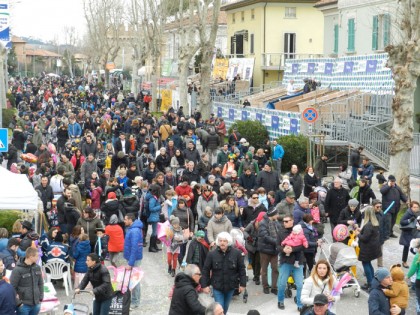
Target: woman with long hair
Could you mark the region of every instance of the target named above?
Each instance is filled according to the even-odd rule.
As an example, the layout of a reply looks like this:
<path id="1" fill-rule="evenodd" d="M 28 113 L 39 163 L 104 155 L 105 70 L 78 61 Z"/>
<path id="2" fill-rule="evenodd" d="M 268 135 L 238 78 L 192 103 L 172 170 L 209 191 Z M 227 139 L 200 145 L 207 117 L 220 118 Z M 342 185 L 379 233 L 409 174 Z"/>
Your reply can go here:
<path id="1" fill-rule="evenodd" d="M 372 280 L 374 276 L 374 269 L 371 262 L 377 258 L 382 256 L 381 249 L 379 230 L 379 223 L 376 217 L 373 207 L 367 207 L 364 213 L 364 224 L 363 228 L 355 231 L 356 236 L 358 236 L 359 240 L 359 244 L 360 250 L 358 258 L 362 263 L 365 274 L 367 279 L 367 283 L 361 287 L 362 289 L 368 291 L 370 288 Z"/>
<path id="2" fill-rule="evenodd" d="M 225 214 L 227 218 L 231 221 L 232 225 L 232 227 L 239 228 L 243 227 L 242 226 L 241 217 L 239 209 L 236 201 L 234 195 L 230 195 L 226 197 L 226 199 L 220 202 L 220 207 L 223 208 Z"/>

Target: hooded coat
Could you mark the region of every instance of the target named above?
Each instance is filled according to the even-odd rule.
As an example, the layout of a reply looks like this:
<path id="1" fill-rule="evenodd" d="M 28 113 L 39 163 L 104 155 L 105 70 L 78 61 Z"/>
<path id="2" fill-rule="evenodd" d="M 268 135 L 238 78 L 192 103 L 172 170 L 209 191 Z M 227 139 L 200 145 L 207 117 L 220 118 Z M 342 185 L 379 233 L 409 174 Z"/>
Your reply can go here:
<path id="1" fill-rule="evenodd" d="M 405 309 L 408 307 L 409 295 L 409 289 L 407 284 L 404 279 L 405 279 L 405 275 L 401 267 L 396 266 L 391 269 L 391 274 L 393 281 L 393 283 L 390 288 L 384 291 L 385 295 L 390 298 L 390 304 L 392 305 L 397 304 L 400 308 Z"/>
<path id="2" fill-rule="evenodd" d="M 169 311 L 169 315 L 182 315 L 186 314 L 195 315 L 205 315 L 205 307 L 199 302 L 198 298 L 198 294 L 195 288 L 199 285 L 191 278 L 182 272 L 176 275 L 175 282 L 175 286 L 174 290 Z"/>
<path id="3" fill-rule="evenodd" d="M 125 213 L 133 213 L 136 215 L 138 214 L 140 207 L 140 203 L 138 198 L 134 195 L 131 195 L 127 196 L 123 196 L 125 197 L 121 200 L 121 204 L 123 208 Z"/>
<path id="4" fill-rule="evenodd" d="M 131 226 L 127 228 L 126 233 L 124 244 L 124 257 L 127 261 L 128 265 L 133 267 L 136 261 L 141 260 L 143 255 L 143 233 L 142 231 L 143 227 L 143 223 L 139 220 L 135 220 Z"/>
<path id="5" fill-rule="evenodd" d="M 108 245 L 108 251 L 111 253 L 115 253 L 122 252 L 124 249 L 124 234 L 123 230 L 120 225 L 116 224 L 110 224 L 105 227 L 105 234 L 109 236 Z"/>
<path id="6" fill-rule="evenodd" d="M 117 215 L 115 216 L 119 217 L 119 212 L 120 208 L 122 211 L 122 207 L 117 199 L 108 199 L 103 203 L 101 207 L 101 211 L 104 215 L 105 216 L 103 221 L 104 221 L 105 226 L 109 224 L 110 217 L 113 215 Z"/>
<path id="7" fill-rule="evenodd" d="M 390 303 L 383 291 L 383 289 L 385 289 L 376 278 L 373 278 L 371 285 L 371 289 L 369 295 L 368 302 L 369 310 L 369 314 L 376 315 L 389 315 L 390 313 Z"/>
<path id="8" fill-rule="evenodd" d="M 86 262 L 87 255 L 91 253 L 91 248 L 89 240 L 84 240 L 86 241 L 79 241 L 76 246 L 75 250 L 73 252 L 73 257 L 75 260 L 74 271 L 78 273 L 85 273 L 89 270 L 88 269 L 87 265 Z"/>
<path id="9" fill-rule="evenodd" d="M 232 224 L 230 220 L 224 215 L 218 220 L 214 215 L 209 221 L 207 227 L 207 235 L 209 242 L 210 243 L 215 242 L 218 234 L 222 232 L 226 232 L 230 233 L 232 229 Z"/>

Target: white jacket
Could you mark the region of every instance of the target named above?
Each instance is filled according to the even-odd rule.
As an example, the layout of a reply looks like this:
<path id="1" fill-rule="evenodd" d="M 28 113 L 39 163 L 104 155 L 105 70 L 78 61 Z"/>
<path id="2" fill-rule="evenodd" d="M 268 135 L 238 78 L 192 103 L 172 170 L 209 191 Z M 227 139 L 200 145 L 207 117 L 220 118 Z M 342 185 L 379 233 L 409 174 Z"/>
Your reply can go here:
<path id="1" fill-rule="evenodd" d="M 329 278 L 323 281 L 316 276 L 317 281 L 317 285 L 315 285 L 312 277 L 309 277 L 304 280 L 304 282 L 301 294 L 301 303 L 307 305 L 313 305 L 314 297 L 318 294 L 332 295 L 331 294 L 332 289 L 330 290 L 328 283 Z M 333 297 L 335 298 L 335 303 L 332 305 L 331 312 L 336 313 L 335 308 L 336 302 L 338 302 L 341 296 L 337 295 Z M 337 285 L 338 281 L 335 279 L 333 286 L 333 289 Z"/>

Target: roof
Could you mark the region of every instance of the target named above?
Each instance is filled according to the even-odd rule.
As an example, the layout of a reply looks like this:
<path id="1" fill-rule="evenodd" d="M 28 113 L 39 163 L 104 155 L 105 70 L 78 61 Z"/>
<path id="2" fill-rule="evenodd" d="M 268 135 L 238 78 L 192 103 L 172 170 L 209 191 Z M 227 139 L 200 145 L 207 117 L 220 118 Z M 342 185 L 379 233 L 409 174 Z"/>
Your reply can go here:
<path id="1" fill-rule="evenodd" d="M 316 7 L 320 7 L 328 5 L 337 4 L 338 2 L 338 0 L 321 0 L 317 2 L 314 6 Z"/>
<path id="2" fill-rule="evenodd" d="M 12 43 L 26 43 L 26 41 L 17 36 L 14 36 L 13 34 L 12 39 Z"/>
<path id="3" fill-rule="evenodd" d="M 224 12 L 219 12 L 218 17 L 218 25 L 226 25 L 227 23 L 227 14 Z M 175 20 L 168 23 L 165 25 L 165 29 L 168 30 L 178 29 L 179 27 L 179 20 Z M 212 17 L 213 15 L 211 11 L 209 11 L 206 18 L 207 19 L 207 23 L 209 26 L 212 22 Z M 198 16 L 194 14 L 193 20 L 194 18 L 194 23 L 198 23 Z M 185 17 L 185 22 L 188 23 L 189 21 L 189 17 Z"/>
<path id="4" fill-rule="evenodd" d="M 46 50 L 41 49 L 37 49 L 33 47 L 29 46 L 27 46 L 26 49 L 26 55 L 28 56 L 32 56 L 49 57 L 58 58 L 62 57 L 62 55 Z"/>
<path id="5" fill-rule="evenodd" d="M 244 7 L 260 3 L 282 3 L 286 4 L 301 3 L 314 3 L 318 1 L 316 0 L 265 0 L 238 0 L 233 2 L 232 2 L 222 6 L 220 10 L 223 11 L 227 11 Z"/>
<path id="6" fill-rule="evenodd" d="M 88 56 L 84 55 L 86 54 L 79 53 L 75 53 L 74 56 L 75 59 L 88 59 Z"/>

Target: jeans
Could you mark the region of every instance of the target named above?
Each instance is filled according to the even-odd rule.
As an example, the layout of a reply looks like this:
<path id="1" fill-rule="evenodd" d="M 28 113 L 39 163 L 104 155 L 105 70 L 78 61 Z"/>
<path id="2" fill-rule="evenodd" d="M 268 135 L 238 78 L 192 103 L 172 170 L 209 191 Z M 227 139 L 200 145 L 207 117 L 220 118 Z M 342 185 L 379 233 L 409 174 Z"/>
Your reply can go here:
<path id="1" fill-rule="evenodd" d="M 220 304 L 223 308 L 224 312 L 224 314 L 227 314 L 228 308 L 234 292 L 234 290 L 229 290 L 231 291 L 224 292 L 214 289 L 213 290 L 213 294 L 215 301 L 216 302 Z"/>
<path id="2" fill-rule="evenodd" d="M 275 169 L 277 172 L 279 176 L 281 176 L 281 172 L 282 158 L 278 158 L 280 159 L 274 160 L 275 165 Z"/>
<path id="3" fill-rule="evenodd" d="M 152 231 L 151 236 L 157 236 L 157 222 L 153 222 L 149 224 L 153 225 L 152 226 Z"/>
<path id="4" fill-rule="evenodd" d="M 372 280 L 374 276 L 374 269 L 370 261 L 368 262 L 362 262 L 362 264 L 366 278 L 367 278 L 367 282 L 370 287 Z"/>
<path id="5" fill-rule="evenodd" d="M 271 255 L 263 253 L 260 252 L 261 274 L 262 278 L 262 282 L 263 288 L 268 288 L 268 284 L 267 275 L 268 266 L 270 263 L 272 272 L 271 275 L 272 279 L 271 286 L 272 284 L 272 289 L 277 289 L 278 273 L 278 255 Z"/>
<path id="6" fill-rule="evenodd" d="M 358 168 L 359 167 L 354 167 L 353 165 L 352 170 L 352 176 L 354 180 L 357 180 Z"/>
<path id="7" fill-rule="evenodd" d="M 109 299 L 104 301 L 99 301 L 95 299 L 93 302 L 93 315 L 108 315 L 110 308 L 112 300 L 112 298 Z"/>
<path id="8" fill-rule="evenodd" d="M 301 298 L 301 292 L 302 290 L 304 277 L 303 276 L 303 265 L 300 265 L 299 268 L 295 268 L 295 266 L 291 264 L 284 263 L 279 266 L 279 272 L 280 276 L 278 284 L 278 302 L 284 303 L 284 292 L 286 288 L 287 284 L 288 277 L 292 274 L 294 279 L 295 284 L 297 289 L 296 298 L 297 307 L 302 307 Z"/>
<path id="9" fill-rule="evenodd" d="M 41 305 L 39 304 L 32 306 L 24 304 L 17 308 L 17 315 L 38 315 L 39 311 L 40 311 Z"/>
<path id="10" fill-rule="evenodd" d="M 134 288 L 131 292 L 131 305 L 136 307 L 140 306 L 140 297 L 141 293 L 140 288 L 140 282 L 138 285 L 134 287 Z M 140 267 L 141 263 L 141 260 L 136 260 L 133 267 Z"/>

